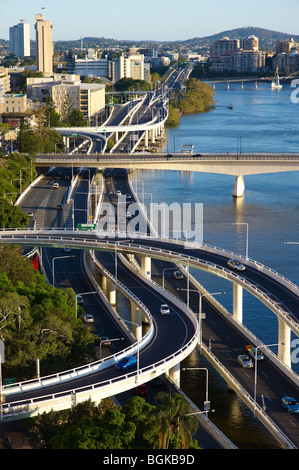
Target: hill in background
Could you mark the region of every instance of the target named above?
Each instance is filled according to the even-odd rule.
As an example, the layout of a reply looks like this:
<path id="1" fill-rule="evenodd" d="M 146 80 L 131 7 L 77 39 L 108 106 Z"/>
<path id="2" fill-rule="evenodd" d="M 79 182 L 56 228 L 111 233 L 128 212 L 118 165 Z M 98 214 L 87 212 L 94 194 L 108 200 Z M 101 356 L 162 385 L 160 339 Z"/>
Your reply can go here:
<path id="1" fill-rule="evenodd" d="M 164 50 L 178 46 L 184 46 L 188 48 L 201 48 L 206 51 L 212 43 L 224 37 L 235 38 L 244 38 L 253 35 L 257 36 L 259 39 L 260 48 L 264 48 L 270 50 L 275 50 L 276 41 L 288 40 L 292 36 L 295 41 L 299 43 L 299 35 L 295 35 L 290 33 L 284 33 L 256 27 L 242 27 L 217 33 L 213 35 L 204 37 L 196 37 L 187 40 L 165 41 L 143 40 L 145 41 L 123 40 L 118 40 L 110 38 L 98 37 L 86 37 L 82 38 L 83 46 L 85 49 L 98 47 L 102 48 L 117 47 L 124 48 L 134 46 L 138 47 L 146 45 L 150 47 L 162 47 Z M 60 41 L 54 41 L 55 50 L 66 51 L 70 49 L 80 49 L 81 45 L 81 39 L 76 40 Z M 8 51 L 9 41 L 0 39 L 0 52 Z"/>
<path id="2" fill-rule="evenodd" d="M 253 35 L 259 38 L 259 42 L 261 47 L 265 47 L 274 49 L 275 47 L 276 41 L 283 41 L 287 40 L 291 37 L 294 37 L 295 42 L 299 42 L 299 35 L 296 35 L 288 33 L 284 33 L 265 29 L 258 27 L 241 27 L 243 28 L 238 28 L 221 32 L 210 36 L 204 37 L 199 37 L 190 39 L 183 42 L 194 46 L 199 45 L 209 45 L 218 40 L 222 39 L 223 37 L 236 38 L 244 38 Z"/>

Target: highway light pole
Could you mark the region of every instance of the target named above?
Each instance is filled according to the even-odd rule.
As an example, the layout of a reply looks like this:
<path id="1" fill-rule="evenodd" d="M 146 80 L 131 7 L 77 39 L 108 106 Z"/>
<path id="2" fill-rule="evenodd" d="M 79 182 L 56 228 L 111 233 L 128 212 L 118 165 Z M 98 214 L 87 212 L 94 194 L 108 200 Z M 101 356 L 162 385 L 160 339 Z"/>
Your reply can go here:
<path id="1" fill-rule="evenodd" d="M 177 290 L 180 290 L 187 291 L 188 295 L 190 292 L 194 292 L 198 294 L 199 294 L 199 306 L 198 319 L 197 319 L 199 326 L 199 341 L 200 347 L 201 349 L 202 341 L 202 298 L 216 295 L 226 294 L 226 292 L 219 292 L 203 294 L 198 290 L 194 289 L 189 289 L 177 288 Z"/>
<path id="2" fill-rule="evenodd" d="M 120 340 L 124 340 L 124 338 L 117 338 L 109 339 L 111 338 L 107 338 L 105 339 L 101 339 L 100 342 L 100 361 L 102 358 L 102 342 L 103 344 L 107 343 Z"/>
<path id="3" fill-rule="evenodd" d="M 71 256 L 67 256 L 55 257 L 52 259 L 52 285 L 54 286 L 55 279 L 54 272 L 54 261 L 57 259 L 69 258 L 73 258 L 76 256 L 72 255 Z"/>
<path id="4" fill-rule="evenodd" d="M 75 309 L 76 317 L 77 319 L 78 306 L 77 297 L 80 296 L 93 294 L 97 294 L 97 291 L 91 291 L 93 292 L 88 292 L 76 294 L 76 304 Z"/>
<path id="5" fill-rule="evenodd" d="M 137 367 L 136 382 L 137 386 L 139 383 L 139 342 L 136 336 L 137 342 Z M 141 326 L 135 322 L 130 321 L 128 320 L 122 319 L 123 322 L 133 324 L 138 328 Z"/>
<path id="6" fill-rule="evenodd" d="M 210 403 L 208 397 L 208 369 L 206 368 L 182 368 L 182 370 L 205 370 L 206 372 L 206 395 L 204 404 L 206 416 L 208 416 L 208 412 L 210 411 Z"/>

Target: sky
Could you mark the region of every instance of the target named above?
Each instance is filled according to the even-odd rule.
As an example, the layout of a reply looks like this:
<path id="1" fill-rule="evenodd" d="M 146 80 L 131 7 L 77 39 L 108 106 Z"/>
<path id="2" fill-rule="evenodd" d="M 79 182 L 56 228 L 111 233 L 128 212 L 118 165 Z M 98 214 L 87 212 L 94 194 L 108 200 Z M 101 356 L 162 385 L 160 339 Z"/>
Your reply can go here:
<path id="1" fill-rule="evenodd" d="M 30 24 L 31 39 L 35 39 L 34 22 L 34 15 L 40 13 L 44 14 L 44 19 L 53 22 L 53 41 L 66 40 L 74 40 L 89 36 L 111 38 L 119 40 L 145 41 L 149 40 L 166 41 L 186 40 L 191 38 L 209 36 L 223 31 L 246 26 L 254 26 L 286 33 L 290 35 L 299 35 L 299 25 L 298 18 L 299 0 L 250 0 L 245 2 L 238 0 L 101 0 L 1 0 L 0 11 L 0 39 L 9 39 L 9 27 L 19 23 L 21 18 Z"/>

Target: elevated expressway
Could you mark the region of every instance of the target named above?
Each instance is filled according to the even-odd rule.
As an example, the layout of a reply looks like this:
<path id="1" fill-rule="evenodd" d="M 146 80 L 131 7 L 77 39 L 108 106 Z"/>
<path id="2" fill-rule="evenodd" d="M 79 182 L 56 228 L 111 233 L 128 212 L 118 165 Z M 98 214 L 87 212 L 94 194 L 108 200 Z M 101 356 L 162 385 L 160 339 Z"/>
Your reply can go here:
<path id="1" fill-rule="evenodd" d="M 246 265 L 246 274 L 234 274 L 226 268 L 226 262 L 229 257 L 228 254 L 204 247 L 200 248 L 194 247 L 186 248 L 183 242 L 148 238 L 137 240 L 131 237 L 105 240 L 99 238 L 96 233 L 84 233 L 77 231 L 47 230 L 35 231 L 18 230 L 16 231 L 2 231 L 0 238 L 1 242 L 17 243 L 23 246 L 40 246 L 53 247 L 66 246 L 74 248 L 118 252 L 156 258 L 209 271 L 244 287 L 255 295 L 269 307 L 298 334 L 298 322 L 296 316 L 296 309 L 299 299 L 294 287 L 285 285 L 280 277 L 260 266 L 248 261 Z M 280 426 L 284 427 L 286 423 L 282 424 L 286 419 L 283 411 L 278 412 L 281 407 L 279 398 L 274 398 L 277 393 L 286 393 L 298 393 L 298 378 L 278 360 L 271 358 L 272 362 L 276 363 L 274 369 L 282 371 L 279 381 L 274 380 L 270 393 L 271 399 L 267 406 L 267 413 L 272 419 L 279 420 Z M 186 338 L 186 347 L 185 352 L 187 355 L 197 342 L 199 332 L 194 327 Z M 147 380 L 153 371 L 152 358 L 148 358 L 148 362 L 142 365 L 140 371 L 140 380 Z M 53 386 L 54 393 L 65 391 L 65 379 L 52 377 L 49 381 Z M 23 399 L 36 394 L 43 395 L 48 388 L 40 390 L 40 385 L 32 384 L 32 388 L 38 388 L 33 392 L 23 391 L 18 397 Z M 106 391 L 107 394 L 114 394 L 116 390 L 113 386 L 114 380 L 117 380 L 118 393 L 122 385 L 117 379 L 112 379 L 110 368 L 110 373 Z M 168 301 L 175 313 L 172 317 L 174 321 L 179 320 L 178 305 L 175 300 L 165 294 Z M 67 375 L 66 381 L 77 377 L 76 389 L 86 383 L 86 379 L 78 379 L 78 372 L 70 372 Z M 169 335 L 172 330 L 169 317 L 163 317 L 162 321 L 167 321 L 165 332 L 165 344 L 169 344 Z M 294 428 L 292 433 L 289 428 L 291 440 L 298 445 L 298 429 Z M 291 312 L 282 306 L 291 300 L 295 310 Z M 188 315 L 188 310 L 185 310 L 185 319 L 189 318 L 192 326 L 192 316 Z M 174 367 L 182 358 L 176 357 L 172 366 Z M 154 350 L 156 354 L 160 350 L 158 343 Z M 95 377 L 89 378 L 88 383 L 94 383 Z M 164 360 L 160 370 L 166 371 Z M 264 350 L 266 356 L 272 357 L 269 351 Z M 154 314 L 155 322 L 161 317 Z M 104 386 L 100 393 L 105 397 Z M 256 405 L 258 412 L 262 412 L 261 407 Z M 30 385 L 25 386 L 24 390 L 30 389 Z M 8 395 L 10 400 L 15 401 L 12 396 Z M 179 346 L 176 341 L 175 351 Z M 176 326 L 176 336 L 179 331 Z M 82 377 L 84 374 L 84 368 L 82 368 Z M 182 347 L 181 339 L 178 344 Z M 136 373 L 132 374 L 135 380 Z M 232 359 L 227 359 L 230 364 Z M 131 381 L 129 388 L 133 386 Z M 279 389 L 274 393 L 275 388 Z"/>
<path id="2" fill-rule="evenodd" d="M 144 170 L 162 170 L 185 171 L 201 172 L 223 174 L 235 176 L 235 182 L 232 195 L 238 197 L 243 195 L 245 190 L 244 176 L 269 173 L 299 171 L 299 154 L 244 154 L 240 155 L 236 154 L 204 154 L 200 155 L 180 154 L 167 155 L 158 153 L 154 154 L 135 153 L 131 155 L 126 155 L 122 153 L 116 153 L 112 155 L 103 154 L 77 155 L 60 154 L 56 155 L 36 155 L 34 159 L 36 167 L 49 167 L 53 166 L 62 167 L 73 165 L 74 167 L 105 168 L 125 168 L 131 170 L 137 169 Z"/>
<path id="3" fill-rule="evenodd" d="M 243 329 L 238 319 L 226 312 L 215 318 L 215 311 L 222 307 L 213 300 L 211 306 L 203 302 L 208 318 L 201 322 L 202 332 L 197 328 L 201 321 L 194 323 L 193 313 L 173 296 L 161 289 L 154 295 L 148 291 L 152 286 L 148 274 L 148 264 L 143 263 L 144 274 L 128 274 L 128 267 L 123 259 L 117 266 L 118 288 L 128 295 L 144 317 L 151 318 L 146 303 L 150 306 L 153 320 L 149 324 L 148 332 L 139 345 L 135 344 L 122 353 L 118 353 L 106 361 L 101 361 L 53 376 L 22 384 L 17 388 L 4 390 L 6 397 L 6 403 L 3 408 L 4 414 L 14 417 L 19 413 L 31 415 L 41 410 L 58 409 L 71 405 L 73 395 L 79 401 L 92 397 L 93 400 L 112 395 L 135 386 L 137 375 L 139 383 L 148 381 L 156 375 L 169 371 L 174 380 L 179 381 L 179 371 L 177 365 L 197 345 L 197 340 L 201 338 L 200 348 L 229 384 L 253 410 L 254 406 L 257 415 L 285 447 L 290 447 L 298 445 L 297 431 L 293 421 L 281 409 L 280 396 L 285 393 L 296 396 L 298 389 L 298 378 L 269 350 L 263 349 L 267 359 L 258 369 L 263 373 L 259 375 L 257 403 L 253 403 L 253 375 L 245 374 L 236 362 L 236 358 L 231 356 L 231 352 L 243 351 L 248 341 L 259 346 L 259 341 Z M 289 322 L 296 332 L 297 321 L 293 314 L 279 304 L 293 300 L 295 309 L 298 301 L 295 286 L 264 267 L 248 260 L 246 274 L 240 277 L 226 269 L 226 261 L 232 254 L 206 247 L 186 247 L 184 243 L 171 240 L 161 240 L 150 237 L 140 240 L 133 237 L 101 240 L 97 234 L 70 230 L 59 230 L 59 216 L 55 210 L 54 229 L 2 232 L 0 241 L 17 243 L 23 246 L 39 246 L 52 247 L 61 252 L 61 247 L 90 249 L 96 253 L 136 255 L 140 257 L 160 260 L 185 266 L 207 270 L 223 277 L 254 291 L 267 304 L 277 309 L 277 314 Z M 120 356 L 129 352 L 140 353 L 140 369 L 124 376 L 116 372 L 113 366 Z M 174 314 L 169 317 L 161 317 L 158 313 L 158 306 L 167 300 Z M 115 259 L 106 264 L 107 276 L 111 278 L 112 284 L 115 273 Z M 263 410 L 261 400 L 263 393 L 267 400 L 267 415 Z M 67 269 L 66 262 L 74 263 L 76 260 L 64 260 L 65 270 L 76 271 L 72 263 Z M 173 324 L 175 333 L 179 332 L 183 335 L 173 341 L 171 333 Z M 143 288 L 133 286 L 133 278 L 143 281 Z M 51 177 L 44 190 L 45 197 L 53 184 Z M 197 305 L 198 296 L 190 293 L 190 304 L 193 295 L 192 304 Z M 212 337 L 216 339 L 211 352 L 209 346 L 212 328 Z M 154 326 L 159 323 L 159 337 L 154 332 Z M 118 182 L 117 188 L 128 192 L 128 187 L 120 187 Z M 182 322 L 182 327 L 175 326 L 177 321 Z M 78 275 L 74 274 L 73 281 L 78 281 Z M 160 346 L 162 333 L 163 352 Z M 53 209 L 60 199 L 53 202 Z M 44 219 L 44 224 L 49 223 L 50 219 Z M 257 279 L 264 286 L 257 286 Z M 43 201 L 36 201 L 37 207 Z M 189 304 L 185 297 L 182 302 Z M 217 332 L 213 325 L 214 321 L 217 326 Z M 253 280 L 254 272 L 258 278 Z M 52 214 L 48 209 L 45 214 Z"/>

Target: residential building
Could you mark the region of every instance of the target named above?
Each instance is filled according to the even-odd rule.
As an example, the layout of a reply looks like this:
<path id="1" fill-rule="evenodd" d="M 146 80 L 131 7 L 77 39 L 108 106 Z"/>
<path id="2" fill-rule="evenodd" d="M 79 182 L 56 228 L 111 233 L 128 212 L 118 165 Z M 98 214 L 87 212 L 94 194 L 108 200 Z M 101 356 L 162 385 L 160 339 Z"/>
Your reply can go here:
<path id="1" fill-rule="evenodd" d="M 52 39 L 52 23 L 49 21 L 45 21 L 43 14 L 35 15 L 36 24 L 35 22 L 36 38 L 36 50 L 37 70 L 46 74 L 51 74 L 53 71 L 53 53 L 54 51 Z"/>
<path id="2" fill-rule="evenodd" d="M 12 128 L 18 128 L 21 126 L 25 119 L 29 118 L 32 112 L 28 109 L 27 94 L 9 94 L 4 96 L 2 102 L 0 100 L 0 119 L 2 123 L 7 123 Z"/>
<path id="3" fill-rule="evenodd" d="M 108 78 L 108 58 L 97 58 L 97 52 L 89 49 L 87 54 L 84 59 L 79 59 L 75 55 L 75 73 L 78 75 L 87 77 Z"/>
<path id="4" fill-rule="evenodd" d="M 108 74 L 111 79 L 114 83 L 124 78 L 131 78 L 135 80 L 144 80 L 144 55 L 142 54 L 132 52 L 128 54 L 122 53 L 118 58 L 112 59 L 109 64 Z"/>
<path id="5" fill-rule="evenodd" d="M 2 85 L 3 91 L 4 93 L 8 93 L 6 92 L 10 91 L 11 86 L 10 85 L 10 76 L 8 72 L 9 69 L 6 68 L 2 66 L 0 66 L 0 81 Z"/>
<path id="6" fill-rule="evenodd" d="M 257 72 L 261 70 L 265 67 L 266 63 L 266 54 L 262 52 L 250 50 L 249 51 L 241 51 L 233 53 L 230 57 L 230 69 L 239 72 L 248 72 L 253 73 Z"/>
<path id="7" fill-rule="evenodd" d="M 20 19 L 20 23 L 9 28 L 9 52 L 14 53 L 16 57 L 26 56 L 30 56 L 30 26 L 27 22 L 26 24 L 24 19 Z"/>
<path id="8" fill-rule="evenodd" d="M 210 61 L 210 70 L 217 72 L 222 72 L 230 70 L 234 70 L 238 72 L 257 72 L 265 69 L 266 59 L 266 53 L 259 51 L 259 41 L 257 37 L 253 36 L 241 39 L 230 39 L 227 37 L 215 42 L 211 48 L 209 63 Z"/>
<path id="9" fill-rule="evenodd" d="M 281 53 L 274 57 L 273 62 L 273 67 L 275 70 L 277 66 L 280 74 L 281 73 L 286 75 L 290 75 L 294 73 L 299 71 L 299 49 L 298 47 L 298 51 L 295 51 L 288 54 L 286 53 Z"/>
<path id="10" fill-rule="evenodd" d="M 288 39 L 290 40 L 284 41 L 277 41 L 276 44 L 276 55 L 283 53 L 288 54 L 293 50 L 291 49 L 296 49 L 298 45 L 294 40 L 293 38 Z"/>
<path id="11" fill-rule="evenodd" d="M 27 93 L 28 97 L 33 101 L 38 100 L 42 103 L 46 97 L 52 95 L 52 86 L 62 84 L 64 83 L 69 84 L 80 83 L 80 76 L 73 74 L 52 74 L 51 76 L 43 77 L 31 77 L 26 79 L 27 87 Z"/>
<path id="12" fill-rule="evenodd" d="M 102 111 L 105 107 L 105 85 L 101 84 L 96 84 L 82 83 L 77 80 L 73 82 L 64 81 L 62 84 L 56 84 L 51 87 L 51 96 L 57 108 L 57 112 L 61 115 L 66 98 L 69 98 L 74 108 L 81 111 L 88 122 L 98 113 Z"/>
<path id="13" fill-rule="evenodd" d="M 259 39 L 255 36 L 253 35 L 246 38 L 241 39 L 240 42 L 240 48 L 245 51 L 253 51 L 258 52 L 259 50 Z"/>
<path id="14" fill-rule="evenodd" d="M 26 112 L 28 108 L 27 101 L 27 95 L 25 94 L 10 94 L 8 95 L 4 95 L 4 101 L 0 105 L 0 109 L 1 113 L 22 113 Z"/>

